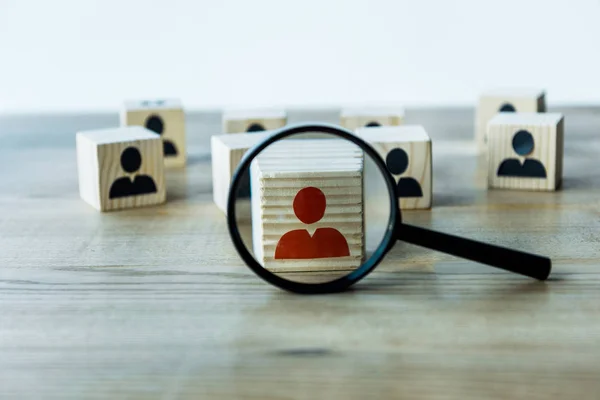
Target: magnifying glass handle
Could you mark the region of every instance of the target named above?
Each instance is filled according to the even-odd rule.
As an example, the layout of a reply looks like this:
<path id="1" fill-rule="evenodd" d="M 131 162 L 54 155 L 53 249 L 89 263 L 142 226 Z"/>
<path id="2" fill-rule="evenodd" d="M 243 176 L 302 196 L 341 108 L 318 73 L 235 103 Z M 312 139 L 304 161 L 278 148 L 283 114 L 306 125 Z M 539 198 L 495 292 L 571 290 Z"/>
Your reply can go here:
<path id="1" fill-rule="evenodd" d="M 401 223 L 397 230 L 397 238 L 403 241 L 481 263 L 540 280 L 546 280 L 551 270 L 551 262 L 549 258 L 480 242 L 472 240 Z"/>

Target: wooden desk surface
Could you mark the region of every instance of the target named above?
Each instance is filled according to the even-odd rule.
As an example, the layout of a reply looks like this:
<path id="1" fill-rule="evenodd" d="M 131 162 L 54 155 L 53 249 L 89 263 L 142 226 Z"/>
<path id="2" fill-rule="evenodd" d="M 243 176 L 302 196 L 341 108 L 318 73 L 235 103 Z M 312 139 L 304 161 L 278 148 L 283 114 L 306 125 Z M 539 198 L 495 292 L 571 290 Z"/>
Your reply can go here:
<path id="1" fill-rule="evenodd" d="M 555 264 L 550 281 L 541 283 L 431 251 L 399 243 L 380 268 L 346 294 L 303 296 L 285 293 L 260 281 L 241 262 L 229 241 L 224 217 L 212 203 L 208 137 L 220 131 L 218 113 L 200 113 L 188 115 L 190 166 L 185 170 L 168 172 L 168 202 L 165 206 L 100 214 L 78 198 L 73 132 L 79 129 L 117 125 L 117 114 L 0 117 L 0 357 L 0 398 L 111 399 L 240 398 L 272 399 L 297 398 L 516 398 L 596 398 L 600 397 L 600 179 L 600 109 L 567 109 L 564 189 L 556 193 L 533 193 L 485 190 L 485 172 L 471 142 L 472 110 L 408 110 L 407 123 L 423 123 L 434 140 L 434 208 L 430 211 L 406 212 L 403 217 L 412 223 L 550 256 Z M 316 119 L 335 121 L 335 111 L 293 112 L 291 120 Z"/>

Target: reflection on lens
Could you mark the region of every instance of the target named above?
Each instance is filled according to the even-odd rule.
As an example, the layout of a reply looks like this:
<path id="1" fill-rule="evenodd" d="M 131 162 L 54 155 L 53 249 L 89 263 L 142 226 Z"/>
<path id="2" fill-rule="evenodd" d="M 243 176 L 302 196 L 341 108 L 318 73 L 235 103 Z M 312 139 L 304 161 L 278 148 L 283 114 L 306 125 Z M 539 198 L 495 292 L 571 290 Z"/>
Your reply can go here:
<path id="1" fill-rule="evenodd" d="M 364 173 L 366 168 L 377 170 L 360 147 L 349 141 L 332 136 L 316 138 L 312 133 L 290 136 L 272 144 L 259 153 L 251 163 L 250 174 L 250 200 L 239 195 L 236 202 L 236 215 L 238 228 L 248 249 L 260 265 L 286 279 L 310 283 L 327 282 L 341 277 L 357 269 L 380 243 L 385 232 L 389 216 L 389 199 L 382 175 Z M 368 176 L 373 182 L 364 182 Z M 375 200 L 370 205 L 369 198 Z M 250 208 L 248 216 L 248 201 Z"/>

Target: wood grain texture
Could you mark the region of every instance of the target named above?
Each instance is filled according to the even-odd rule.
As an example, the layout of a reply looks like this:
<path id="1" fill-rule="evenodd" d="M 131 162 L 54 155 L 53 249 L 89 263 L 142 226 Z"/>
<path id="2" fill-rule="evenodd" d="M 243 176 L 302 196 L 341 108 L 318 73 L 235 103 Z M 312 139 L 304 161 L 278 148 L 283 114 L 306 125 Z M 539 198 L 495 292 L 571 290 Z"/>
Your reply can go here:
<path id="1" fill-rule="evenodd" d="M 274 272 L 321 271 L 342 270 L 351 271 L 362 264 L 364 256 L 363 168 L 363 153 L 357 146 L 339 139 L 300 139 L 281 141 L 272 145 L 256 158 L 251 169 L 252 236 L 254 253 L 258 261 L 266 268 Z M 285 234 L 295 230 L 306 230 L 312 238 L 318 228 L 333 228 L 343 235 L 349 250 L 349 255 L 344 257 L 305 259 L 279 259 L 275 258 L 276 249 Z M 293 206 L 295 199 L 300 190 L 309 187 L 317 188 L 325 195 L 326 205 L 323 217 L 313 223 L 305 223 L 300 220 Z"/>
<path id="2" fill-rule="evenodd" d="M 168 99 L 170 100 L 159 100 L 129 101 L 125 103 L 120 115 L 121 126 L 147 126 L 149 118 L 156 116 L 162 120 L 163 126 L 163 130 L 161 134 L 163 141 L 167 142 L 174 147 L 176 154 L 165 155 L 164 162 L 166 167 L 181 167 L 185 166 L 187 157 L 186 140 L 186 132 L 184 110 L 179 100 Z"/>
<path id="3" fill-rule="evenodd" d="M 506 88 L 504 89 L 491 90 L 481 94 L 477 109 L 475 125 L 476 125 L 475 138 L 479 149 L 484 152 L 487 148 L 487 124 L 500 110 L 503 106 L 507 105 L 512 106 L 516 112 L 546 112 L 545 92 L 541 89 L 525 88 Z"/>
<path id="4" fill-rule="evenodd" d="M 396 184 L 402 179 L 410 178 L 417 181 L 422 192 L 422 197 L 399 197 L 399 206 L 401 210 L 424 209 L 431 208 L 432 202 L 432 143 L 424 128 L 419 125 L 405 125 L 407 126 L 389 127 L 361 128 L 356 131 L 357 135 L 372 145 L 385 163 L 391 150 L 402 149 L 408 157 L 408 164 L 405 171 L 398 174 L 392 173 Z M 367 179 L 378 179 L 368 175 Z M 380 171 L 372 171 L 377 175 Z"/>
<path id="5" fill-rule="evenodd" d="M 433 142 L 433 209 L 403 212 L 405 222 L 549 256 L 555 265 L 550 281 L 542 283 L 399 242 L 375 271 L 348 292 L 323 296 L 299 296 L 281 292 L 254 276 L 239 258 L 229 240 L 225 218 L 213 203 L 211 190 L 210 135 L 220 131 L 221 113 L 203 112 L 187 114 L 189 163 L 186 169 L 166 170 L 168 201 L 165 205 L 100 214 L 79 199 L 74 132 L 118 125 L 118 114 L 0 116 L 0 286 L 0 399 L 283 399 L 346 399 L 387 398 L 480 400 L 485 399 L 596 399 L 600 389 L 600 172 L 598 168 L 600 108 L 551 109 L 564 113 L 569 133 L 565 137 L 563 190 L 555 192 L 487 191 L 486 157 L 479 156 L 472 138 L 474 109 L 408 109 L 406 124 L 423 124 Z M 339 120 L 339 111 L 291 111 L 289 120 Z"/>
<path id="6" fill-rule="evenodd" d="M 79 190 L 81 198 L 100 211 L 106 211 L 154 205 L 164 203 L 166 198 L 166 189 L 164 174 L 164 166 L 162 160 L 162 141 L 158 135 L 141 127 L 125 127 L 105 130 L 79 132 L 76 136 Z M 110 193 L 113 186 L 118 179 L 126 178 L 133 182 L 138 177 L 143 177 L 152 181 L 155 185 L 153 193 L 111 198 Z M 125 171 L 122 166 L 121 155 L 127 148 L 136 148 L 142 158 L 139 168 L 132 172 Z"/>
<path id="7" fill-rule="evenodd" d="M 280 128 L 287 124 L 287 115 L 285 110 L 273 109 L 267 109 L 263 110 L 229 110 L 223 113 L 222 121 L 223 133 L 243 133 L 253 129 L 253 127 L 262 128 L 262 130 L 272 130 Z"/>
<path id="8" fill-rule="evenodd" d="M 343 108 L 340 114 L 340 124 L 347 129 L 354 131 L 356 129 L 368 126 L 397 126 L 403 124 L 404 114 L 404 110 L 399 107 L 392 108 L 388 107 L 364 107 L 362 108 Z"/>
<path id="9" fill-rule="evenodd" d="M 490 121 L 488 127 L 488 187 L 493 188 L 531 190 L 555 190 L 559 187 L 562 180 L 564 136 L 564 119 L 561 113 L 501 113 Z M 505 160 L 517 160 L 522 165 L 525 160 L 537 160 L 544 166 L 547 178 L 509 177 L 499 175 L 499 168 Z M 522 129 L 530 133 L 534 141 L 533 151 L 525 156 L 518 155 L 513 147 L 513 136 Z"/>

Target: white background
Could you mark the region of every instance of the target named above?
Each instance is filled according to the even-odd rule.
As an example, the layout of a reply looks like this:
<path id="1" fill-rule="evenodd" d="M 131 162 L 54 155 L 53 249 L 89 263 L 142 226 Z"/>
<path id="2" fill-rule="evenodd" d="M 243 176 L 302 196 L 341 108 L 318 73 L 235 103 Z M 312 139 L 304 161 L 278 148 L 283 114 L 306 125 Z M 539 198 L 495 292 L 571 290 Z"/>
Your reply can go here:
<path id="1" fill-rule="evenodd" d="M 471 105 L 483 89 L 506 86 L 525 86 L 546 88 L 549 104 L 591 104 L 600 101 L 600 0 L 493 0 L 195 0 L 0 0 L 0 111 L 79 110 L 116 110 L 125 98 L 180 97 L 188 108 L 209 108 L 225 106 L 316 106 L 398 102 L 407 105 Z"/>

